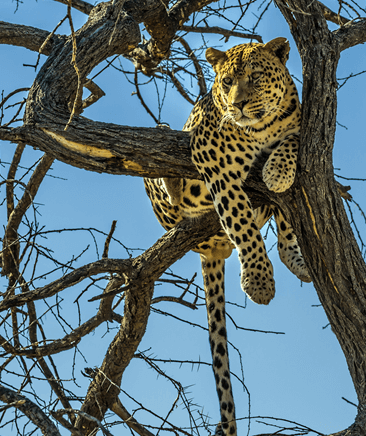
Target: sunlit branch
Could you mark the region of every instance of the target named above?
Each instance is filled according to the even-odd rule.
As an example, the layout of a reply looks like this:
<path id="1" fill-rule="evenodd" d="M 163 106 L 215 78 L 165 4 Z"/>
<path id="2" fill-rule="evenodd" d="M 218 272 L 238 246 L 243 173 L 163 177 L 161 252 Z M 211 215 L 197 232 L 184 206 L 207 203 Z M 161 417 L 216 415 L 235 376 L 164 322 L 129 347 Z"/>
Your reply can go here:
<path id="1" fill-rule="evenodd" d="M 94 7 L 93 5 L 89 3 L 82 0 L 71 0 L 71 6 L 74 8 L 87 15 L 89 15 L 91 11 Z M 69 0 L 54 0 L 56 1 L 63 4 L 67 5 L 69 4 Z"/>
<path id="2" fill-rule="evenodd" d="M 41 46 L 42 46 L 49 36 L 50 32 L 29 26 L 8 23 L 0 21 L 0 44 L 5 44 L 24 47 L 30 50 L 38 52 Z M 42 53 L 46 55 L 49 55 L 54 45 L 55 44 L 65 40 L 65 36 L 53 35 L 51 38 L 43 48 Z"/>
<path id="3" fill-rule="evenodd" d="M 219 34 L 225 36 L 225 42 L 227 42 L 230 37 L 235 37 L 249 39 L 253 39 L 259 42 L 263 42 L 262 38 L 260 35 L 235 31 L 233 31 L 216 26 L 209 26 L 205 27 L 199 26 L 192 26 L 182 25 L 181 30 L 188 32 L 202 33 L 213 34 Z"/>

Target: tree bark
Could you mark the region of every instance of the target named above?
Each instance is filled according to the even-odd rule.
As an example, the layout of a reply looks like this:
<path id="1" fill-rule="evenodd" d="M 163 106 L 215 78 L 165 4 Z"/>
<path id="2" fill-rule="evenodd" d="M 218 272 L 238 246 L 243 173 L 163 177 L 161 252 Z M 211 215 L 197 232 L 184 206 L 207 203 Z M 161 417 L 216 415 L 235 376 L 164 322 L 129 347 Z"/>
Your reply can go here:
<path id="1" fill-rule="evenodd" d="M 277 0 L 276 2 L 290 25 L 302 59 L 303 69 L 303 94 L 301 144 L 298 160 L 298 177 L 295 185 L 286 195 L 287 201 L 279 203 L 294 226 L 301 249 L 320 300 L 335 334 L 343 350 L 359 401 L 357 420 L 347 434 L 356 435 L 366 434 L 365 420 L 366 330 L 366 267 L 350 226 L 340 195 L 335 184 L 332 160 L 332 152 L 336 127 L 337 95 L 336 71 L 341 48 L 353 45 L 352 41 L 359 40 L 360 34 L 365 37 L 365 20 L 361 32 L 359 26 L 354 27 L 355 33 L 350 32 L 346 38 L 346 31 L 330 32 L 316 3 L 304 0 L 288 1 Z M 341 44 L 338 38 L 343 35 Z M 307 40 L 311 34 L 311 43 Z"/>

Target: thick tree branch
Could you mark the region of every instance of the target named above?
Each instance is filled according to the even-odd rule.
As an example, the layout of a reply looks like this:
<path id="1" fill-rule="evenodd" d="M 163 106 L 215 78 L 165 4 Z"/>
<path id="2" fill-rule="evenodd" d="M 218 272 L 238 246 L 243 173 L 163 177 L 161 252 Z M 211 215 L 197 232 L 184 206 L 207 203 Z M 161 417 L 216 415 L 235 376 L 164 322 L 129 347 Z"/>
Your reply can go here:
<path id="1" fill-rule="evenodd" d="M 50 32 L 33 27 L 8 23 L 0 21 L 0 44 L 5 44 L 23 47 L 37 52 L 49 35 Z M 46 55 L 50 54 L 53 47 L 65 41 L 66 37 L 58 35 L 53 35 L 43 49 L 42 53 Z"/>
<path id="2" fill-rule="evenodd" d="M 0 128 L 0 139 L 10 140 L 14 142 L 25 142 L 46 152 L 50 155 L 68 164 L 91 171 L 147 177 L 176 177 L 199 178 L 199 174 L 191 161 L 189 133 L 161 128 L 142 128 L 130 127 L 91 121 L 80 117 L 74 117 L 73 121 L 67 132 L 63 132 L 67 118 L 61 114 L 57 119 L 56 114 L 50 119 L 45 118 L 39 125 L 16 128 L 11 130 Z"/>
<path id="3" fill-rule="evenodd" d="M 366 18 L 362 18 L 357 20 L 351 21 L 333 32 L 333 34 L 337 40 L 340 46 L 341 51 L 359 44 L 362 44 L 366 42 Z"/>

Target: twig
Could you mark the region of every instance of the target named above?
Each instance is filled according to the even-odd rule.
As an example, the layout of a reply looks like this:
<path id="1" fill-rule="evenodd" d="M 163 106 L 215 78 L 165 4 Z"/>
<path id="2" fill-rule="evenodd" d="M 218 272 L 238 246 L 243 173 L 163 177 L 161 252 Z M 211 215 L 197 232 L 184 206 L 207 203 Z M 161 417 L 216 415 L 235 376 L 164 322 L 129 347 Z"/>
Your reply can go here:
<path id="1" fill-rule="evenodd" d="M 122 404 L 119 399 L 118 396 L 115 401 L 110 408 L 114 413 L 122 419 L 123 419 L 126 424 L 133 430 L 137 432 L 140 436 L 154 436 L 154 435 L 136 420 L 127 410 Z"/>
<path id="2" fill-rule="evenodd" d="M 130 289 L 132 286 L 130 283 L 129 285 L 122 287 L 119 286 L 117 289 L 107 292 L 105 292 L 96 296 L 95 296 L 88 300 L 88 302 L 92 302 L 97 300 L 111 297 Z"/>
<path id="3" fill-rule="evenodd" d="M 102 430 L 103 434 L 107 436 L 113 436 L 103 425 L 98 419 L 80 410 L 74 409 L 60 409 L 55 412 L 51 412 L 52 416 L 53 416 L 57 419 L 56 417 L 65 414 L 73 413 L 77 414 L 90 421 L 92 421 L 96 423 L 98 427 Z"/>
<path id="4" fill-rule="evenodd" d="M 204 96 L 207 92 L 207 88 L 206 83 L 202 69 L 202 68 L 197 58 L 187 42 L 186 42 L 184 38 L 178 36 L 177 39 L 182 45 L 186 51 L 188 55 L 192 60 L 196 71 L 196 76 L 198 80 L 198 84 L 200 89 L 200 96 Z"/>
<path id="5" fill-rule="evenodd" d="M 325 5 L 318 0 L 318 3 L 326 20 L 330 21 L 338 25 L 340 25 L 345 24 L 350 21 L 350 20 L 344 17 L 342 17 L 338 12 L 338 14 L 334 12 Z"/>
<path id="6" fill-rule="evenodd" d="M 72 0 L 68 0 L 67 16 L 69 20 L 72 38 L 72 44 L 73 48 L 72 53 L 72 60 L 71 62 L 74 67 L 77 77 L 77 88 L 76 93 L 73 104 L 70 117 L 64 129 L 66 131 L 72 120 L 76 112 L 78 114 L 82 105 L 82 90 L 83 88 L 81 75 L 77 65 L 76 58 L 77 49 L 75 33 L 72 19 L 71 12 Z"/>
<path id="7" fill-rule="evenodd" d="M 188 94 L 184 89 L 184 88 L 177 78 L 175 76 L 174 72 L 169 70 L 170 69 L 165 69 L 167 70 L 162 70 L 163 73 L 169 76 L 170 79 L 176 88 L 179 93 L 191 104 L 194 105 L 195 103 L 195 101 L 190 98 Z"/>
<path id="8" fill-rule="evenodd" d="M 0 103 L 0 107 L 1 109 L 9 98 L 10 98 L 17 93 L 22 92 L 30 91 L 28 90 L 31 88 L 20 88 L 11 92 L 5 97 L 4 97 Z"/>
<path id="9" fill-rule="evenodd" d="M 138 80 L 138 71 L 135 67 L 134 82 L 136 89 L 136 94 L 138 97 L 142 105 L 150 116 L 152 117 L 156 124 L 158 124 L 160 123 L 158 119 L 157 119 L 149 108 L 146 104 L 142 97 L 139 89 Z"/>
<path id="10" fill-rule="evenodd" d="M 348 400 L 344 397 L 341 397 L 344 401 L 356 407 L 358 406 L 354 403 Z"/>
<path id="11" fill-rule="evenodd" d="M 217 26 L 209 27 L 197 27 L 182 25 L 180 29 L 187 32 L 204 33 L 209 33 L 220 34 L 226 37 L 227 39 L 232 36 L 241 38 L 254 39 L 262 43 L 263 41 L 261 36 L 259 35 L 234 31 L 228 30 Z"/>
<path id="12" fill-rule="evenodd" d="M 53 36 L 58 28 L 62 25 L 65 20 L 67 19 L 68 15 L 66 15 L 63 19 L 59 21 L 59 22 L 50 34 L 49 34 L 40 47 L 38 51 L 38 55 L 36 63 L 35 68 L 36 69 L 39 63 L 40 57 L 43 52 L 43 51 L 47 44 Z"/>
<path id="13" fill-rule="evenodd" d="M 58 415 L 57 412 L 51 411 L 50 412 L 54 419 L 55 419 L 65 428 L 70 431 L 73 436 L 85 436 L 71 424 L 64 418 L 63 417 Z"/>
<path id="14" fill-rule="evenodd" d="M 196 305 L 192 303 L 190 303 L 184 300 L 180 297 L 164 296 L 160 296 L 162 297 L 157 297 L 152 300 L 151 303 L 154 304 L 158 303 L 162 301 L 166 301 L 178 303 L 190 308 L 194 310 L 198 309 Z"/>
<path id="15" fill-rule="evenodd" d="M 0 400 L 8 404 L 11 403 L 16 403 L 18 409 L 28 417 L 38 428 L 42 429 L 42 433 L 51 436 L 60 436 L 59 432 L 55 425 L 47 416 L 38 405 L 22 395 L 10 389 L 0 385 Z"/>
<path id="16" fill-rule="evenodd" d="M 106 258 L 108 257 L 109 247 L 112 237 L 116 227 L 117 221 L 115 220 L 113 220 L 110 231 L 106 239 L 102 256 L 102 258 Z"/>

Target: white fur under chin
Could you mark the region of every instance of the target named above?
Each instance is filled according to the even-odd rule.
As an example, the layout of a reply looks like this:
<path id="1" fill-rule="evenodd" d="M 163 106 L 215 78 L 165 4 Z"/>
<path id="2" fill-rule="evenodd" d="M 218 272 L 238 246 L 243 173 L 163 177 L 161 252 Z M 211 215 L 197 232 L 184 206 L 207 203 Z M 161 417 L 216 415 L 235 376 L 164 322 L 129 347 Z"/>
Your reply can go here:
<path id="1" fill-rule="evenodd" d="M 261 120 L 256 119 L 252 119 L 248 118 L 245 116 L 244 116 L 238 120 L 235 120 L 235 123 L 240 127 L 246 127 L 251 126 L 258 123 Z"/>

